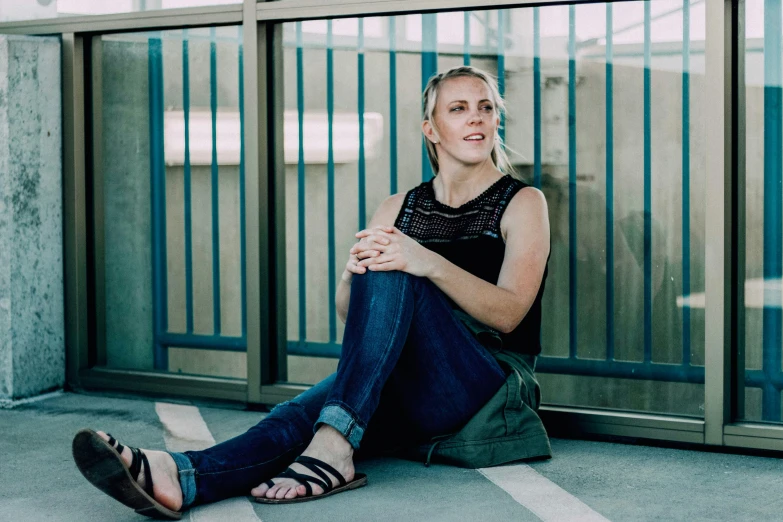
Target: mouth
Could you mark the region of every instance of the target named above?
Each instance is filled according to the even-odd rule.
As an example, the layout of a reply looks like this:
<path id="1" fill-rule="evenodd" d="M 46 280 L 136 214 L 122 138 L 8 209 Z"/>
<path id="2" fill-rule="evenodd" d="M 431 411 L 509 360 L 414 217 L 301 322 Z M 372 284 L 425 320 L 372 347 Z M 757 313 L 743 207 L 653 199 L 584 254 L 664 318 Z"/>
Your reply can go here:
<path id="1" fill-rule="evenodd" d="M 485 138 L 484 134 L 479 133 L 475 133 L 462 138 L 466 141 L 483 141 Z"/>

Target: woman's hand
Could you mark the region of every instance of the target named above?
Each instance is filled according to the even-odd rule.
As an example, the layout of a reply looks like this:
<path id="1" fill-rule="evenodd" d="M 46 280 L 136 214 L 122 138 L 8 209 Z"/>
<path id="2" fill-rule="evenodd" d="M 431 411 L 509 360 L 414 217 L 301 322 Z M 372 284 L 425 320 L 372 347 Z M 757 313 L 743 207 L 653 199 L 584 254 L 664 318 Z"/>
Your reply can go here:
<path id="1" fill-rule="evenodd" d="M 395 227 L 383 226 L 362 230 L 355 235 L 361 240 L 351 249 L 351 253 L 359 256 L 358 267 L 366 268 L 373 271 L 387 271 L 398 270 L 422 277 L 428 277 L 435 267 L 437 254 L 418 243 Z"/>
<path id="2" fill-rule="evenodd" d="M 381 252 L 376 249 L 378 245 L 389 245 L 388 239 L 376 237 L 378 236 L 369 235 L 360 239 L 350 250 L 350 255 L 344 272 L 342 278 L 346 283 L 350 283 L 354 274 L 361 274 L 366 272 L 367 268 L 358 264 L 364 259 L 379 256 Z"/>

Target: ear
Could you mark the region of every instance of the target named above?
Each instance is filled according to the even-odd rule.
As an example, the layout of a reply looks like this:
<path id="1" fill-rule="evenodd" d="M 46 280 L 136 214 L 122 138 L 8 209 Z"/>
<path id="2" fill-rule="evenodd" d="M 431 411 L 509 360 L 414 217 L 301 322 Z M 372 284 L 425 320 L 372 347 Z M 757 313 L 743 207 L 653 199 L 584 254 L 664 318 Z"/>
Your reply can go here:
<path id="1" fill-rule="evenodd" d="M 422 130 L 426 138 L 434 144 L 437 144 L 439 141 L 434 129 L 429 120 L 422 121 Z"/>

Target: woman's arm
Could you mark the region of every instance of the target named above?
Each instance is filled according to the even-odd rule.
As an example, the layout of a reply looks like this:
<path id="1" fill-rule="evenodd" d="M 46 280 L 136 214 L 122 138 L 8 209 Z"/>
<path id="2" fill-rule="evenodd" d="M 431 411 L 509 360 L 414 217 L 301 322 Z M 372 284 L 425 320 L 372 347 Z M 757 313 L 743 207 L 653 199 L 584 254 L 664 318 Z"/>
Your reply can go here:
<path id="1" fill-rule="evenodd" d="M 350 289 L 352 278 L 355 273 L 362 273 L 366 268 L 362 267 L 354 272 L 357 260 L 351 255 L 345 269 L 342 275 L 336 291 L 336 308 L 337 314 L 340 320 L 345 323 L 348 311 L 350 299 Z M 401 193 L 387 197 L 379 206 L 369 223 L 367 228 L 373 228 L 383 226 L 393 226 L 404 200 L 405 194 Z M 369 238 L 363 238 L 359 241 L 365 241 Z M 361 253 L 360 257 L 365 257 Z"/>
<path id="2" fill-rule="evenodd" d="M 401 270 L 417 275 L 427 277 L 467 313 L 483 323 L 505 333 L 512 331 L 523 319 L 532 305 L 539 289 L 549 253 L 549 227 L 547 205 L 542 192 L 530 186 L 519 191 L 508 205 L 501 221 L 501 229 L 506 241 L 505 254 L 497 285 L 485 281 L 460 268 L 434 252 L 425 248 L 397 230 L 390 234 L 378 230 L 372 233 L 391 238 L 391 245 L 377 247 L 383 254 L 360 261 L 359 266 L 365 266 L 370 270 Z"/>

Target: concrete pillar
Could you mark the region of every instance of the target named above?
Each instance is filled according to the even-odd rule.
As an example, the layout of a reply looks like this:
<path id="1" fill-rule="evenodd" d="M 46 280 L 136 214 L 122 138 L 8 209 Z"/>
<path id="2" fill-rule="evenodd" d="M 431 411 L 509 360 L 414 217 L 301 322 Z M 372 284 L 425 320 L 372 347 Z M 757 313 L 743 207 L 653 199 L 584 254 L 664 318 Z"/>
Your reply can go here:
<path id="1" fill-rule="evenodd" d="M 65 379 L 62 244 L 61 64 L 60 44 L 57 38 L 0 36 L 0 405 L 62 387 Z"/>

